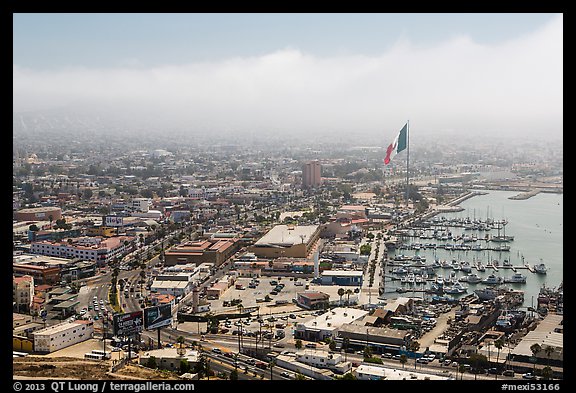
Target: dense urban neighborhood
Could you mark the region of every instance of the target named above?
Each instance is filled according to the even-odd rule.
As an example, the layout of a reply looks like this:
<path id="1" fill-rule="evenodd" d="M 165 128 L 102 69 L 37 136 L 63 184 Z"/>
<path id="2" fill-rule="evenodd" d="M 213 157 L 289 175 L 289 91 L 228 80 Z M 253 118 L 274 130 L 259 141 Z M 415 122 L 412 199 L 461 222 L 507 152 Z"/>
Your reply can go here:
<path id="1" fill-rule="evenodd" d="M 94 138 L 91 132 L 55 136 L 55 132 L 37 133 L 38 118 L 14 117 L 13 180 L 13 378 L 71 377 L 81 379 L 268 379 L 512 380 L 563 379 L 563 283 L 549 283 L 527 309 L 521 286 L 528 276 L 546 273 L 545 267 L 500 258 L 514 238 L 505 234 L 507 221 L 497 213 L 465 212 L 459 203 L 495 190 L 513 192 L 513 197 L 522 200 L 544 193 L 563 193 L 562 144 L 506 143 L 443 137 L 412 142 L 409 177 L 402 154 L 385 166 L 383 144 L 375 140 L 312 140 L 307 142 L 271 137 L 267 142 L 235 139 L 231 136 L 167 138 L 110 132 Z M 419 249 L 440 250 L 455 257 L 425 258 Z M 59 130 L 66 119 L 56 117 L 41 120 Z M 465 219 L 447 219 L 441 215 L 460 211 Z M 492 252 L 490 260 L 470 256 L 485 251 Z M 489 273 L 498 281 L 492 286 Z"/>

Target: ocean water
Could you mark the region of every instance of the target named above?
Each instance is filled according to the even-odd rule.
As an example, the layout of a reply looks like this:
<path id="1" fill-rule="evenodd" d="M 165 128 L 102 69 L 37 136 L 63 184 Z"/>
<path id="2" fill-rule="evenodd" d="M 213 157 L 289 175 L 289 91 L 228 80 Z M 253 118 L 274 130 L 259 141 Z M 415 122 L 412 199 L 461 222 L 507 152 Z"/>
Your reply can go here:
<path id="1" fill-rule="evenodd" d="M 506 243 L 489 242 L 490 245 L 510 245 L 510 252 L 478 251 L 467 251 L 423 250 L 416 252 L 427 258 L 426 263 L 432 263 L 435 258 L 449 260 L 455 259 L 472 262 L 479 260 L 485 265 L 492 260 L 499 260 L 501 267 L 504 259 L 508 259 L 515 267 L 526 263 L 532 265 L 543 262 L 549 270 L 546 275 L 532 273 L 526 269 L 518 269 L 517 271 L 527 276 L 527 284 L 506 284 L 507 286 L 524 291 L 524 308 L 536 303 L 536 299 L 542 285 L 549 287 L 558 287 L 563 279 L 563 194 L 542 193 L 525 200 L 511 200 L 507 198 L 519 192 L 499 191 L 487 191 L 486 195 L 475 196 L 459 204 L 465 210 L 454 213 L 444 213 L 436 217 L 481 219 L 485 220 L 487 216 L 495 220 L 507 219 L 508 223 L 505 227 L 506 236 L 514 236 L 514 240 Z M 450 228 L 453 235 L 462 234 L 475 235 L 482 239 L 486 233 L 497 236 L 498 232 L 495 228 L 488 232 L 465 230 L 461 228 Z M 484 273 L 472 270 L 481 277 L 485 277 L 491 273 L 507 278 L 513 274 L 512 269 L 500 269 L 497 273 L 488 268 Z M 422 239 L 412 238 L 409 242 L 432 243 L 440 241 L 432 239 Z M 390 255 L 406 254 L 415 255 L 415 250 L 397 250 Z M 469 286 L 469 293 L 476 289 L 486 288 L 484 284 L 465 284 Z M 451 269 L 437 269 L 437 274 L 448 275 Z M 485 241 L 467 243 L 471 245 L 479 244 L 484 245 Z M 391 286 L 401 286 L 397 280 Z M 458 277 L 464 274 L 459 272 Z M 502 229 L 499 234 L 504 234 Z"/>

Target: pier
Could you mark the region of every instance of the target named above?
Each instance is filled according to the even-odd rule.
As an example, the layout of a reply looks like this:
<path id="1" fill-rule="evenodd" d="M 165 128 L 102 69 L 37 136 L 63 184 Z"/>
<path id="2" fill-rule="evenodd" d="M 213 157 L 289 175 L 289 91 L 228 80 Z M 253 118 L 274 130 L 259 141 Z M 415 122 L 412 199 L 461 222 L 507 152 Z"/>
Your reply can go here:
<path id="1" fill-rule="evenodd" d="M 525 192 L 523 192 L 513 196 L 511 196 L 507 199 L 514 200 L 525 200 L 530 198 L 540 193 L 542 191 L 539 189 L 535 189 Z"/>

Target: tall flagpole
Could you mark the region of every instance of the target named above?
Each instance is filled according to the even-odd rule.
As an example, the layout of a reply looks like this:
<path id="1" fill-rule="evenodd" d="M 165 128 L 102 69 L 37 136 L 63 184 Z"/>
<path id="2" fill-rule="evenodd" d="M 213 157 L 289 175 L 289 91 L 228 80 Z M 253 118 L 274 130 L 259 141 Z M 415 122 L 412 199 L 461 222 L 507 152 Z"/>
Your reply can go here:
<path id="1" fill-rule="evenodd" d="M 406 124 L 407 124 L 406 136 L 407 150 L 407 159 L 406 188 L 406 205 L 408 208 L 409 200 L 409 119 Z"/>

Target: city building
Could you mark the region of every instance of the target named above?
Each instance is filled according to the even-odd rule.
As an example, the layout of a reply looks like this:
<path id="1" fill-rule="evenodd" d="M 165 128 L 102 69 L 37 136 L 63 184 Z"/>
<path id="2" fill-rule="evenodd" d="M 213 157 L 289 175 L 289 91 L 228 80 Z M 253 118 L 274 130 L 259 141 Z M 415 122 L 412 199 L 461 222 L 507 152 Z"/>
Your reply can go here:
<path id="1" fill-rule="evenodd" d="M 335 308 L 322 314 L 307 322 L 297 323 L 293 338 L 314 341 L 321 341 L 328 337 L 336 337 L 336 331 L 342 327 L 350 324 L 362 318 L 368 314 L 368 311 L 352 308 Z"/>
<path id="2" fill-rule="evenodd" d="M 302 188 L 313 188 L 318 187 L 322 184 L 321 171 L 321 166 L 318 160 L 315 160 L 304 163 L 302 167 Z"/>
<path id="3" fill-rule="evenodd" d="M 194 286 L 192 278 L 195 274 L 191 273 L 175 273 L 173 274 L 160 274 L 156 276 L 151 285 L 150 290 L 151 292 L 156 294 L 171 295 L 178 299 L 183 297 L 191 291 Z"/>
<path id="4" fill-rule="evenodd" d="M 330 285 L 351 286 L 355 286 L 359 287 L 362 285 L 363 277 L 363 272 L 360 270 L 324 270 L 321 274 L 321 281 L 322 285 Z"/>
<path id="5" fill-rule="evenodd" d="M 384 327 L 374 327 L 361 324 L 348 323 L 341 326 L 338 330 L 338 336 L 334 339 L 338 342 L 342 343 L 344 338 L 348 338 L 350 348 L 362 349 L 366 346 L 369 345 L 375 353 L 396 352 L 404 346 L 407 346 L 412 336 L 408 330 L 403 330 Z"/>
<path id="6" fill-rule="evenodd" d="M 141 354 L 139 358 L 139 364 L 143 366 L 150 366 L 150 359 L 152 358 L 157 368 L 172 371 L 179 371 L 180 367 L 181 361 L 186 360 L 191 369 L 194 369 L 199 360 L 199 355 L 198 351 L 182 348 L 165 348 L 161 349 L 151 350 Z"/>
<path id="7" fill-rule="evenodd" d="M 276 225 L 253 245 L 249 247 L 249 251 L 253 253 L 258 257 L 273 258 L 284 257 L 305 258 L 309 257 L 316 247 L 320 236 L 320 225 Z"/>
<path id="8" fill-rule="evenodd" d="M 436 374 L 429 374 L 406 369 L 407 370 L 386 367 L 378 365 L 360 364 L 353 372 L 354 376 L 359 380 L 447 380 L 454 379 L 453 377 L 434 375 Z"/>
<path id="9" fill-rule="evenodd" d="M 31 208 L 22 209 L 14 213 L 14 219 L 17 221 L 49 221 L 51 216 L 54 223 L 57 220 L 62 218 L 62 210 L 60 207 L 52 206 L 47 206 L 43 207 Z"/>
<path id="10" fill-rule="evenodd" d="M 18 277 L 13 275 L 13 308 L 19 312 L 24 311 L 30 312 L 34 295 L 34 277 L 27 275 Z"/>
<path id="11" fill-rule="evenodd" d="M 93 336 L 94 330 L 93 321 L 79 320 L 78 321 L 66 322 L 44 328 L 33 333 L 34 341 L 34 351 L 38 353 L 51 353 L 77 343 L 87 340 Z"/>
<path id="12" fill-rule="evenodd" d="M 99 267 L 107 264 L 116 257 L 119 257 L 132 247 L 131 245 L 135 238 L 130 236 L 118 236 L 109 238 L 95 237 L 85 237 L 70 239 L 66 241 L 56 242 L 45 241 L 35 242 L 31 243 L 31 252 L 35 254 L 47 255 L 64 258 L 78 258 L 78 259 L 95 261 Z"/>
<path id="13" fill-rule="evenodd" d="M 152 203 L 151 199 L 147 198 L 133 198 L 131 202 L 131 207 L 134 211 L 138 212 L 142 212 L 144 213 L 148 212 Z"/>
<path id="14" fill-rule="evenodd" d="M 344 374 L 351 370 L 352 366 L 351 362 L 345 361 L 343 355 L 322 350 L 314 349 L 306 349 L 296 352 L 296 361 L 319 368 L 328 369 L 338 374 Z"/>
<path id="15" fill-rule="evenodd" d="M 227 239 L 223 240 L 217 239 L 209 239 L 207 240 L 186 242 L 180 245 L 176 246 L 165 252 L 165 266 L 172 266 L 178 264 L 187 264 L 192 263 L 198 265 L 205 263 L 212 263 L 216 266 L 220 265 L 230 258 L 239 248 L 240 244 L 237 239 Z"/>
<path id="16" fill-rule="evenodd" d="M 316 309 L 314 310 L 323 309 L 328 309 L 329 305 L 330 296 L 325 293 L 317 291 L 306 291 L 297 293 L 296 303 L 297 305 L 306 309 Z"/>

